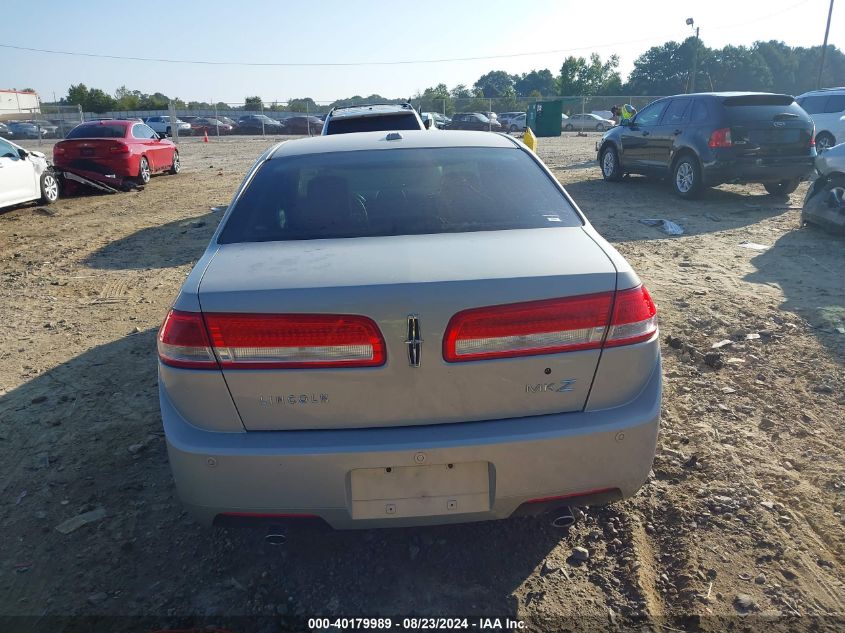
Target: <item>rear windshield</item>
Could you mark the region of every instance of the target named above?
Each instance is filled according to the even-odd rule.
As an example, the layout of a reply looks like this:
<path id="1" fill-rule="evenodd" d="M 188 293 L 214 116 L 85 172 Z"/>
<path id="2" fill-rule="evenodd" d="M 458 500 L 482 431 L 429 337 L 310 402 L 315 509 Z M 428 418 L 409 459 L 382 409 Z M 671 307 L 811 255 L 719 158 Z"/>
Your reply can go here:
<path id="1" fill-rule="evenodd" d="M 524 151 L 514 148 L 422 148 L 415 149 L 374 150 L 307 155 L 269 160 L 261 167 L 238 200 L 219 237 L 220 243 L 298 240 L 443 233 L 580 226 L 581 220 L 551 179 Z"/>
<path id="2" fill-rule="evenodd" d="M 792 96 L 782 95 L 745 95 L 747 96 L 729 97 L 722 100 L 727 116 L 731 123 L 746 123 L 754 121 L 765 121 L 797 119 L 808 120 L 806 113 L 795 101 Z"/>
<path id="3" fill-rule="evenodd" d="M 339 134 L 357 132 L 363 132 L 397 130 L 419 130 L 420 126 L 414 114 L 410 113 L 399 114 L 343 118 L 331 118 L 328 126 L 327 134 Z"/>
<path id="4" fill-rule="evenodd" d="M 69 132 L 66 137 L 67 139 L 80 138 L 122 138 L 125 136 L 126 126 L 120 125 L 105 125 L 95 124 L 93 125 L 79 125 Z"/>

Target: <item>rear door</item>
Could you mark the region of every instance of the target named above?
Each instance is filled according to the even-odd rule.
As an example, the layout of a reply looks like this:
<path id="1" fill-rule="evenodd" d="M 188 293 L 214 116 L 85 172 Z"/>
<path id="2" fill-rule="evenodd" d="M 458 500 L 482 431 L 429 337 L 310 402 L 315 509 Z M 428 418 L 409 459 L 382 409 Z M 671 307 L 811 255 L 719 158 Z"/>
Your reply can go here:
<path id="1" fill-rule="evenodd" d="M 805 111 L 788 95 L 753 94 L 723 98 L 722 102 L 731 131 L 731 136 L 736 155 L 740 157 L 776 158 L 781 157 L 805 157 L 810 155 L 810 144 L 813 133 L 813 123 Z"/>

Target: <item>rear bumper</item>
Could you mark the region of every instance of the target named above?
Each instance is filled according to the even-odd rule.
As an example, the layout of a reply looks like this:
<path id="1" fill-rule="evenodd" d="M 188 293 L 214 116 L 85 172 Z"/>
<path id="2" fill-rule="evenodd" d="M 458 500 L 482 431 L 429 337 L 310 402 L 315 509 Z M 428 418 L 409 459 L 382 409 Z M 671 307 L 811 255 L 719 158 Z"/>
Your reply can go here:
<path id="1" fill-rule="evenodd" d="M 735 158 L 727 160 L 721 159 L 703 163 L 703 176 L 705 184 L 710 186 L 730 182 L 776 182 L 782 180 L 805 179 L 813 172 L 815 156 L 803 156 L 784 158 Z"/>
<path id="2" fill-rule="evenodd" d="M 661 396 L 661 372 L 658 360 L 645 387 L 632 402 L 614 409 L 491 421 L 404 427 L 315 431 L 215 432 L 198 429 L 183 419 L 160 387 L 160 403 L 170 462 L 179 496 L 193 516 L 206 525 L 223 513 L 315 515 L 336 529 L 346 529 L 454 523 L 506 518 L 530 500 L 612 490 L 608 498 L 630 497 L 642 486 L 652 466 L 659 424 Z M 351 471 L 357 469 L 415 466 L 487 461 L 489 477 L 489 511 L 466 513 L 448 513 L 411 517 L 352 519 Z"/>
<path id="3" fill-rule="evenodd" d="M 56 169 L 61 169 L 91 171 L 103 174 L 112 174 L 122 177 L 134 177 L 138 175 L 139 169 L 139 160 L 137 157 L 133 158 L 106 158 L 100 157 L 68 159 L 69 158 L 58 158 L 54 157 L 54 165 Z"/>

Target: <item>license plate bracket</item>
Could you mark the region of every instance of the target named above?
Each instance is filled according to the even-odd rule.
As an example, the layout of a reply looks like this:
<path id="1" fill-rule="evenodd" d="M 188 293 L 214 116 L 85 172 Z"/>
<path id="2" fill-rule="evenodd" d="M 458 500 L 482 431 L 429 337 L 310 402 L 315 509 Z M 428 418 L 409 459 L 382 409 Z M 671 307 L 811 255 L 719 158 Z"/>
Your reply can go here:
<path id="1" fill-rule="evenodd" d="M 488 462 L 465 462 L 450 464 L 436 464 L 420 466 L 355 469 L 350 472 L 351 486 L 351 511 L 353 519 L 375 519 L 447 515 L 490 511 L 491 506 L 490 493 L 490 470 Z"/>

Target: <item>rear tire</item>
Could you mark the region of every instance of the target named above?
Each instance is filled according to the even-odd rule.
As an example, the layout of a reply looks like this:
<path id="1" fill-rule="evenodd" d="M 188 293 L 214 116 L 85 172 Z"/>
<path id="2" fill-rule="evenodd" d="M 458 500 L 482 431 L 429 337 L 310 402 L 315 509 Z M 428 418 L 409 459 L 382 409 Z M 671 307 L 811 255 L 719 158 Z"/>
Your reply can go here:
<path id="1" fill-rule="evenodd" d="M 174 175 L 178 174 L 181 169 L 181 163 L 178 151 L 174 151 L 172 165 L 169 171 L 169 174 Z"/>
<path id="2" fill-rule="evenodd" d="M 605 127 L 604 124 L 600 123 L 596 125 L 596 131 L 600 132 L 604 132 L 605 131 Z"/>
<path id="3" fill-rule="evenodd" d="M 816 137 L 816 148 L 818 152 L 823 152 L 832 147 L 836 144 L 836 141 L 832 134 L 828 132 L 820 132 Z"/>
<path id="4" fill-rule="evenodd" d="M 702 188 L 702 179 L 700 166 L 696 157 L 688 152 L 678 157 L 674 163 L 671 174 L 673 191 L 680 197 L 686 199 L 691 199 L 698 196 Z"/>
<path id="5" fill-rule="evenodd" d="M 790 180 L 783 180 L 776 182 L 764 183 L 764 187 L 768 193 L 774 196 L 787 196 L 796 190 L 800 183 L 800 179 L 792 179 Z"/>
<path id="6" fill-rule="evenodd" d="M 41 204 L 48 205 L 53 203 L 58 200 L 60 191 L 58 177 L 51 171 L 46 171 L 41 175 L 40 182 L 41 197 L 40 200 Z"/>
<path id="7" fill-rule="evenodd" d="M 151 178 L 151 172 L 147 158 L 142 156 L 139 163 L 139 173 L 136 179 L 139 185 L 144 185 L 148 184 Z"/>
<path id="8" fill-rule="evenodd" d="M 623 176 L 622 168 L 619 159 L 617 151 L 614 146 L 607 144 L 601 153 L 600 164 L 603 177 L 606 181 L 616 182 L 621 180 Z"/>
<path id="9" fill-rule="evenodd" d="M 574 126 L 572 124 L 568 124 L 565 126 L 565 130 L 568 131 L 572 131 L 574 130 Z"/>

